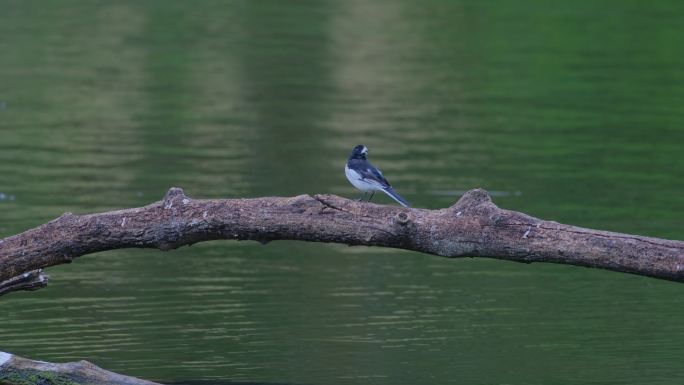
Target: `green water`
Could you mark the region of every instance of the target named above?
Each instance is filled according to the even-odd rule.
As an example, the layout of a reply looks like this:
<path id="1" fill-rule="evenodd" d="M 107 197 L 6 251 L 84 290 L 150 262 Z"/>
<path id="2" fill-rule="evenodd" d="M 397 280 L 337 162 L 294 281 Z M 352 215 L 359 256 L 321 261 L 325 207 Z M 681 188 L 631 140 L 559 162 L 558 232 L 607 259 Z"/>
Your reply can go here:
<path id="1" fill-rule="evenodd" d="M 0 238 L 49 221 L 66 211 L 84 213 L 139 206 L 158 200 L 170 186 L 180 186 L 195 199 L 324 193 L 358 196 L 342 175 L 344 162 L 352 146 L 362 142 L 398 191 L 419 208 L 440 208 L 453 204 L 461 192 L 478 186 L 492 191 L 497 205 L 568 224 L 684 240 L 684 2 L 595 1 L 338 1 L 0 1 Z M 684 285 L 599 270 L 543 264 L 526 265 L 485 259 L 450 260 L 403 251 L 292 242 L 207 242 L 167 253 L 153 250 L 122 250 L 78 258 L 73 264 L 50 268 L 51 286 L 33 293 L 16 293 L 0 298 L 0 350 L 50 362 L 86 359 L 111 370 L 168 383 L 365 384 L 673 384 L 684 376 Z"/>

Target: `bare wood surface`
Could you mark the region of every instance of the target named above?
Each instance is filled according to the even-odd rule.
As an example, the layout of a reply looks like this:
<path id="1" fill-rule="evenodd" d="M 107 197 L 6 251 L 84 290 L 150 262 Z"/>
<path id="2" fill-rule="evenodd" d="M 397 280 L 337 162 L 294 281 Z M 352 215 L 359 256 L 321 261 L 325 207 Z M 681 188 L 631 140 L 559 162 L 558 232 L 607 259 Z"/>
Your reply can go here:
<path id="1" fill-rule="evenodd" d="M 160 385 L 156 383 L 107 371 L 87 361 L 81 361 L 69 363 L 53 363 L 31 360 L 0 351 L 0 385 L 32 385 L 59 384 L 82 385 Z"/>
<path id="2" fill-rule="evenodd" d="M 14 291 L 33 291 L 41 288 L 47 286 L 49 277 L 43 273 L 42 268 L 24 273 L 4 281 L 0 282 L 0 295 Z"/>
<path id="3" fill-rule="evenodd" d="M 180 188 L 171 188 L 163 199 L 144 207 L 86 215 L 65 214 L 52 221 L 22 233 L 0 240 L 0 282 L 33 270 L 68 262 L 79 256 L 106 250 L 125 248 L 154 248 L 168 250 L 202 241 L 221 239 L 256 240 L 263 243 L 283 239 L 399 248 L 447 257 L 488 257 L 521 262 L 549 262 L 594 267 L 684 282 L 684 242 L 582 228 L 539 219 L 517 212 L 497 208 L 485 190 L 477 189 L 469 191 L 453 206 L 438 211 L 359 202 L 332 195 L 303 195 L 289 198 L 271 197 L 248 199 L 199 200 L 188 198 Z"/>

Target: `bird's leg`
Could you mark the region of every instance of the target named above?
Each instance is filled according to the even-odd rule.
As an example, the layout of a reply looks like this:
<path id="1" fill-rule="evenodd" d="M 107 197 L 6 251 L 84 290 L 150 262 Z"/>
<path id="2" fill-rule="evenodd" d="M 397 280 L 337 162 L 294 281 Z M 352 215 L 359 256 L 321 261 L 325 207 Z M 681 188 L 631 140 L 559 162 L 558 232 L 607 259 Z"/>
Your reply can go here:
<path id="1" fill-rule="evenodd" d="M 364 192 L 363 196 L 358 198 L 358 199 L 355 200 L 357 201 L 361 201 L 365 198 L 366 194 L 366 192 Z"/>
<path id="2" fill-rule="evenodd" d="M 368 200 L 369 203 L 374 195 L 375 191 L 372 191 L 370 196 Z"/>

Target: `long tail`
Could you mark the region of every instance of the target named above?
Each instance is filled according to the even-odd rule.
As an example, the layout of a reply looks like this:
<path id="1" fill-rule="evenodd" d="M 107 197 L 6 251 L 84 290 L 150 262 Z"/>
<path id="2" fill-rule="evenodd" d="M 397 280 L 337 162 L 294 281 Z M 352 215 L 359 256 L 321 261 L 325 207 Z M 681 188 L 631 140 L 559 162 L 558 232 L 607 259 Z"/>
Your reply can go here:
<path id="1" fill-rule="evenodd" d="M 407 201 L 394 191 L 391 187 L 387 187 L 387 188 L 382 189 L 383 192 L 403 206 L 406 207 L 410 207 L 410 205 Z"/>

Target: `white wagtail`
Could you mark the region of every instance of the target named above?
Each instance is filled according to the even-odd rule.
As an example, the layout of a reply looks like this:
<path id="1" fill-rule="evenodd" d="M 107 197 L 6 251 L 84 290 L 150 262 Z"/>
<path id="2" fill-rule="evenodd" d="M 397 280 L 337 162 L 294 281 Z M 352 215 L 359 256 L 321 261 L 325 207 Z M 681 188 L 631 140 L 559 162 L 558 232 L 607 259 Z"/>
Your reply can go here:
<path id="1" fill-rule="evenodd" d="M 373 166 L 365 157 L 368 152 L 368 148 L 362 145 L 358 145 L 354 147 L 345 167 L 345 175 L 352 185 L 358 189 L 364 192 L 363 196 L 365 199 L 366 193 L 371 192 L 371 197 L 368 199 L 369 203 L 376 191 L 382 191 L 400 204 L 405 207 L 409 207 L 411 205 L 393 190 L 390 184 L 382 174 L 380 170 Z"/>

